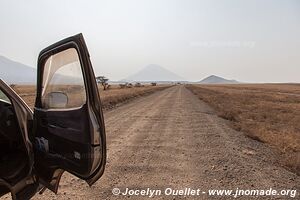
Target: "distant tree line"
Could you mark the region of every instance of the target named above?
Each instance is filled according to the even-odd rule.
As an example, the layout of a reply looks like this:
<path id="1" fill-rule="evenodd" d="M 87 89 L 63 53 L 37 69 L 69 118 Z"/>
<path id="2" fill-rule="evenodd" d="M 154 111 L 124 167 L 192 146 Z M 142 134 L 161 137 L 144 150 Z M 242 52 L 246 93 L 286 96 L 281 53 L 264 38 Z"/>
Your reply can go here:
<path id="1" fill-rule="evenodd" d="M 97 76 L 96 79 L 97 84 L 101 84 L 103 88 L 103 90 L 105 90 L 109 89 L 110 85 L 108 83 L 109 79 L 104 76 Z M 126 82 L 124 83 L 119 84 L 120 88 L 125 88 L 140 87 L 144 87 L 143 83 L 137 82 L 133 85 L 134 84 Z M 158 84 L 155 82 L 151 82 L 152 87 L 153 86 L 155 86 Z"/>

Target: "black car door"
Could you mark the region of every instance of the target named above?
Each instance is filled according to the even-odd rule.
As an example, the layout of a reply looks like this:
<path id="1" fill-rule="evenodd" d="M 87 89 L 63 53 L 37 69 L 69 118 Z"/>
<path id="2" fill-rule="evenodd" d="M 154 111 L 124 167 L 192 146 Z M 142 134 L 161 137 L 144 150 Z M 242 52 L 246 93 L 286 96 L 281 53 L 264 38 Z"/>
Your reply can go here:
<path id="1" fill-rule="evenodd" d="M 38 68 L 37 91 L 34 113 L 35 153 L 35 165 L 40 183 L 55 192 L 57 192 L 59 181 L 63 171 L 67 171 L 76 176 L 85 180 L 90 185 L 97 181 L 103 174 L 106 161 L 106 147 L 105 130 L 103 116 L 100 99 L 93 69 L 90 60 L 88 51 L 82 33 L 63 40 L 52 45 L 41 51 L 38 60 Z"/>
<path id="2" fill-rule="evenodd" d="M 0 150 L 1 148 L 0 155 L 0 197 L 6 193 L 11 192 L 11 196 L 13 200 L 18 200 L 20 199 L 25 200 L 30 198 L 35 194 L 38 189 L 39 184 L 36 180 L 33 168 L 34 164 L 34 157 L 31 139 L 32 139 L 31 125 L 33 120 L 33 114 L 31 110 L 28 106 L 22 99 L 10 86 L 0 79 Z"/>

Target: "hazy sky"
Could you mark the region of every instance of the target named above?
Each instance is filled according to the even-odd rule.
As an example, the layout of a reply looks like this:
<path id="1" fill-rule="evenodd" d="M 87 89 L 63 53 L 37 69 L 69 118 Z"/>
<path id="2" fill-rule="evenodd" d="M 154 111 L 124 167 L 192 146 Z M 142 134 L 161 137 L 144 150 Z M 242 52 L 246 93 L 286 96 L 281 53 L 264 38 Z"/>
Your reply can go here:
<path id="1" fill-rule="evenodd" d="M 13 0 L 0 0 L 0 54 L 16 61 L 35 67 L 38 54 L 41 49 L 59 40 L 80 32 L 84 34 L 88 46 L 95 71 L 97 75 L 105 75 L 114 81 L 124 78 L 149 64 L 158 64 L 189 80 L 198 80 L 212 74 L 247 82 L 300 82 L 300 0 L 205 0 L 94 0 L 68 1 L 50 0 L 46 1 L 36 0 L 17 1 Z"/>

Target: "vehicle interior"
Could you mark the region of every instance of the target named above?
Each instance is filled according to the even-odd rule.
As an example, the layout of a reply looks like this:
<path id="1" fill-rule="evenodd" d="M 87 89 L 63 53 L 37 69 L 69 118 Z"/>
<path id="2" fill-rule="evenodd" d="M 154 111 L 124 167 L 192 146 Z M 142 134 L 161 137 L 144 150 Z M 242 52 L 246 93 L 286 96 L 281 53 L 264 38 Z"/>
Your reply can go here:
<path id="1" fill-rule="evenodd" d="M 26 148 L 24 144 L 23 138 L 18 125 L 16 116 L 12 105 L 7 97 L 3 94 L 0 89 L 0 179 L 2 179 L 8 183 L 12 185 L 22 178 L 22 172 L 26 170 L 28 159 L 26 152 Z"/>

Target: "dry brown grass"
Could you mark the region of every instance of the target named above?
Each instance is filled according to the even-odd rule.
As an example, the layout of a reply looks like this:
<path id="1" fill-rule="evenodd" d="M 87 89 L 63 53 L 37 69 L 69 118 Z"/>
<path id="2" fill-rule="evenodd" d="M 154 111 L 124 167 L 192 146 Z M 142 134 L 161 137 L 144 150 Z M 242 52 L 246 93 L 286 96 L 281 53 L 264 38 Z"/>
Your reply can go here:
<path id="1" fill-rule="evenodd" d="M 218 112 L 219 116 L 228 120 L 231 121 L 232 126 L 237 130 L 245 132 L 250 137 L 256 140 L 267 143 L 276 148 L 279 149 L 283 156 L 284 164 L 299 174 L 300 174 L 300 84 L 240 84 L 238 85 L 191 85 L 185 86 L 189 89 L 201 99 L 209 104 Z"/>
<path id="2" fill-rule="evenodd" d="M 15 90 L 15 92 L 19 94 L 22 98 L 29 106 L 29 107 L 33 108 L 34 106 L 36 91 L 36 87 L 31 85 L 15 85 L 11 87 Z"/>
<path id="3" fill-rule="evenodd" d="M 120 103 L 127 101 L 134 98 L 152 93 L 156 91 L 162 90 L 168 87 L 170 87 L 170 85 L 163 85 L 153 86 L 147 85 L 143 87 L 124 88 L 122 89 L 117 85 L 112 85 L 109 90 L 107 90 L 103 91 L 102 87 L 100 85 L 99 88 L 100 96 L 102 103 L 103 108 L 108 109 L 113 107 Z M 13 88 L 24 100 L 32 109 L 34 106 L 35 99 L 36 89 L 34 86 L 26 85 L 15 85 Z"/>
<path id="4" fill-rule="evenodd" d="M 100 93 L 100 97 L 104 108 L 108 109 L 111 108 L 120 103 L 122 103 L 132 99 L 135 98 L 149 94 L 153 93 L 153 92 L 165 89 L 171 86 L 169 85 L 161 85 L 155 86 L 147 85 L 143 87 L 122 88 L 116 85 L 112 85 L 109 90 L 103 90 L 102 87 L 99 87 Z"/>

